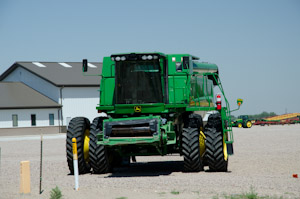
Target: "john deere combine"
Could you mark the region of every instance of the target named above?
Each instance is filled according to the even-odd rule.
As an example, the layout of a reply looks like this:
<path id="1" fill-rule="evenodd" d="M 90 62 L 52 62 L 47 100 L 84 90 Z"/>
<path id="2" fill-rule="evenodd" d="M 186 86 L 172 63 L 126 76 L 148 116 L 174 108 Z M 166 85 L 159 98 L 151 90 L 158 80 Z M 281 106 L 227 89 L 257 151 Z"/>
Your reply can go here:
<path id="1" fill-rule="evenodd" d="M 122 164 L 125 160 L 130 161 L 130 157 L 141 156 L 176 154 L 182 155 L 184 160 L 184 170 L 188 172 L 197 172 L 203 170 L 203 166 L 209 166 L 210 171 L 227 171 L 228 155 L 233 154 L 233 138 L 230 117 L 230 108 L 220 81 L 217 65 L 198 62 L 199 58 L 188 54 L 166 54 L 154 52 L 156 53 L 142 53 L 114 54 L 109 57 L 104 56 L 100 88 L 100 103 L 96 108 L 102 116 L 94 119 L 91 124 L 87 118 L 77 117 L 71 120 L 68 127 L 66 145 L 68 166 L 72 174 L 73 170 L 72 138 L 77 137 L 79 170 L 81 174 L 91 171 L 95 173 L 105 173 L 110 172 L 112 168 Z M 213 112 L 205 123 L 202 119 L 208 111 Z M 88 60 L 83 60 L 83 72 L 87 71 Z M 214 96 L 214 87 L 219 87 L 220 93 Z"/>

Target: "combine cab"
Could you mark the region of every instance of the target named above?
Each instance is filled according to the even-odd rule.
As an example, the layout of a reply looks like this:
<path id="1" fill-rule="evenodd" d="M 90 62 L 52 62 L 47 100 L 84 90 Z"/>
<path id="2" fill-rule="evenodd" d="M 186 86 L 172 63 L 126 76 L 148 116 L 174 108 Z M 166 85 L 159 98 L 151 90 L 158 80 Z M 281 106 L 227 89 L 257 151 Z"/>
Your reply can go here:
<path id="1" fill-rule="evenodd" d="M 228 155 L 233 155 L 233 138 L 230 117 L 230 109 L 221 84 L 217 65 L 199 62 L 197 57 L 187 54 L 166 54 L 156 53 L 142 53 L 114 54 L 109 57 L 104 57 L 101 77 L 100 94 L 100 103 L 96 108 L 101 115 L 91 122 L 83 117 L 77 117 L 72 119 L 68 127 L 67 136 L 67 159 L 70 171 L 73 172 L 72 138 L 77 137 L 78 150 L 79 172 L 84 173 L 88 172 L 101 173 L 111 172 L 113 168 L 130 162 L 130 157 L 141 156 L 176 154 L 182 155 L 184 160 L 184 170 L 188 172 L 197 172 L 203 170 L 204 166 L 208 166 L 211 171 L 227 171 Z M 202 119 L 208 111 L 213 112 L 205 123 Z M 87 71 L 87 60 L 83 60 L 83 71 Z M 214 87 L 219 87 L 220 93 L 215 96 Z"/>

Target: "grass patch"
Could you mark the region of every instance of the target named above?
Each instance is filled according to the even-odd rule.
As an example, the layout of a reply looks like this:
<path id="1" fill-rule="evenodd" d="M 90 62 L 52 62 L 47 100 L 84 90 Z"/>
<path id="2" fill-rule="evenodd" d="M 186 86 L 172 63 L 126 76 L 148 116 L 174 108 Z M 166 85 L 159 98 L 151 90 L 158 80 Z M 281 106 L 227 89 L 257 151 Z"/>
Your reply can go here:
<path id="1" fill-rule="evenodd" d="M 61 191 L 58 187 L 57 185 L 56 187 L 51 190 L 50 195 L 50 199 L 62 199 L 62 195 Z"/>
<path id="2" fill-rule="evenodd" d="M 258 193 L 253 189 L 255 188 L 251 187 L 249 192 L 244 193 L 240 194 L 233 194 L 229 196 L 225 195 L 224 196 L 225 199 L 261 199 L 266 197 L 264 197 L 258 196 Z"/>
<path id="3" fill-rule="evenodd" d="M 178 191 L 171 191 L 171 194 L 175 195 L 179 195 L 181 193 Z"/>
<path id="4" fill-rule="evenodd" d="M 118 199 L 127 199 L 127 197 L 118 197 L 120 198 L 115 198 Z"/>
<path id="5" fill-rule="evenodd" d="M 245 193 L 239 194 L 234 194 L 228 195 L 224 194 L 221 198 L 230 199 L 275 199 L 280 198 L 278 199 L 284 198 L 283 196 L 279 197 L 275 196 L 259 196 L 258 194 L 252 186 L 251 185 L 250 191 Z M 219 199 L 219 196 L 214 196 L 211 198 L 215 199 Z"/>
<path id="6" fill-rule="evenodd" d="M 250 192 L 243 194 L 242 193 L 242 197 L 246 198 L 247 199 L 256 199 L 260 196 L 258 196 L 258 192 L 257 194 L 253 187 L 252 186 L 250 189 Z"/>

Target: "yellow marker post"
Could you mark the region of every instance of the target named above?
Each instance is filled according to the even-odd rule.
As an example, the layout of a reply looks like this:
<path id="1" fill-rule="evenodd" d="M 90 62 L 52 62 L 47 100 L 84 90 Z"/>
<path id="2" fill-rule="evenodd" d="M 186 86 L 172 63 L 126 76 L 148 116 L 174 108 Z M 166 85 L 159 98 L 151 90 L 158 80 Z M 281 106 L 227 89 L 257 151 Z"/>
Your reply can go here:
<path id="1" fill-rule="evenodd" d="M 78 161 L 77 146 L 76 138 L 72 138 L 72 142 L 73 154 L 73 165 L 74 169 L 75 183 L 75 190 L 77 191 L 79 189 L 78 174 Z"/>
<path id="2" fill-rule="evenodd" d="M 25 193 L 23 194 L 30 193 L 30 162 L 28 161 L 21 161 L 20 164 L 20 193 Z"/>

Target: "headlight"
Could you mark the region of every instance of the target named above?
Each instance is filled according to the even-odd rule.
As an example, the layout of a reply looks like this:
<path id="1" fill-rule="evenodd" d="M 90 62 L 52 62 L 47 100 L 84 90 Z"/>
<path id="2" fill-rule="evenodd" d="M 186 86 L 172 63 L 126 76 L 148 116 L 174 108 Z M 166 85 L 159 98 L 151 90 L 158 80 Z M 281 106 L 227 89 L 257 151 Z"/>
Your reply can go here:
<path id="1" fill-rule="evenodd" d="M 116 57 L 115 59 L 116 61 L 120 61 L 122 59 L 120 57 Z"/>

